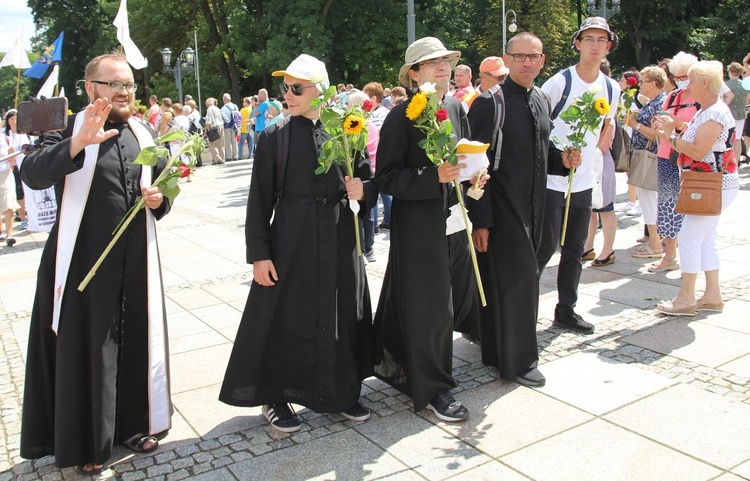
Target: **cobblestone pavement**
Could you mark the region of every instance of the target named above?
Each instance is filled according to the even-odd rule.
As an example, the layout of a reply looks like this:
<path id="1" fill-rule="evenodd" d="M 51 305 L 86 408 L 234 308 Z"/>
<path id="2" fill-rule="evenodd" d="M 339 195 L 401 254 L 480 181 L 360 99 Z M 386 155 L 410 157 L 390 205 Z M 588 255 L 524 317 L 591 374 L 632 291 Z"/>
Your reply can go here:
<path id="1" fill-rule="evenodd" d="M 454 343 L 454 377 L 458 383 L 455 394 L 483 419 L 470 429 L 440 423 L 427 410 L 414 414 L 408 398 L 377 379 L 365 380 L 362 403 L 374 413 L 367 423 L 355 423 L 337 415 L 325 415 L 303 410 L 303 430 L 293 434 L 276 433 L 259 418 L 239 429 L 213 429 L 221 420 L 202 430 L 187 405 L 174 401 L 177 410 L 186 420 L 188 434 L 172 441 L 169 434 L 156 454 L 136 455 L 116 447 L 111 466 L 99 478 L 171 480 L 189 479 L 448 479 L 750 479 L 750 330 L 746 321 L 750 298 L 750 264 L 746 257 L 750 231 L 740 205 L 748 205 L 750 180 L 743 174 L 741 195 L 722 221 L 719 241 L 728 277 L 722 276 L 722 290 L 727 306 L 737 306 L 715 316 L 700 315 L 690 321 L 656 314 L 653 300 L 675 294 L 679 285 L 679 271 L 669 276 L 644 274 L 642 261 L 630 258 L 629 250 L 642 227 L 636 219 L 621 217 L 616 247 L 619 261 L 608 269 L 585 269 L 581 287 L 583 316 L 597 325 L 595 335 L 581 336 L 553 327 L 549 318 L 555 301 L 553 265 L 544 275 L 538 329 L 541 370 L 547 374 L 549 389 L 532 390 L 498 378 L 497 370 L 483 366 L 476 346 L 456 336 Z M 173 304 L 169 316 L 194 313 L 206 306 L 189 306 L 179 297 L 186 292 L 214 293 L 228 286 L 242 286 L 240 293 L 211 307 L 241 311 L 252 276 L 243 264 L 244 194 L 252 164 L 242 161 L 222 166 L 203 168 L 177 201 L 174 211 L 159 229 L 160 243 L 184 242 L 207 229 L 224 229 L 216 237 L 229 233 L 239 254 L 234 262 L 189 279 L 181 274 L 167 256 L 164 262 L 166 296 Z M 33 294 L 33 278 L 44 241 L 44 234 L 20 236 L 17 248 L 0 250 L 0 350 L 0 388 L 1 402 L 0 481 L 83 479 L 74 468 L 58 469 L 51 457 L 31 461 L 20 458 L 19 451 L 26 333 Z M 627 410 L 682 390 L 707 392 L 706 403 L 732 407 L 726 418 L 720 418 L 723 432 L 734 438 L 732 453 L 705 457 L 690 444 L 691 428 L 661 436 Z M 554 366 L 595 358 L 606 362 L 607 369 L 629 366 L 634 374 L 656 384 L 624 400 L 611 399 L 606 383 L 618 384 L 617 374 L 596 387 L 602 402 L 614 404 L 602 410 L 574 397 L 576 389 L 589 387 Z M 567 464 L 539 454 L 568 450 L 569 437 L 584 429 L 616 429 L 613 445 L 622 437 L 633 436 L 622 446 L 642 446 L 637 452 L 642 466 L 621 465 L 607 476 L 608 466 L 617 466 L 626 454 L 614 447 L 598 459 Z M 523 418 L 524 402 L 545 404 L 562 419 L 574 410 L 577 421 L 527 440 L 523 425 L 507 426 L 509 408 Z M 380 233 L 375 244 L 378 261 L 367 266 L 375 300 L 387 262 L 388 233 Z M 236 322 L 214 327 L 222 344 L 232 341 Z M 404 438 L 415 442 L 406 449 L 386 436 L 415 426 Z M 657 417 L 668 417 L 684 408 L 673 402 L 659 408 Z M 567 390 L 552 386 L 550 371 L 573 386 Z M 649 460 L 651 456 L 677 464 L 663 471 Z M 724 348 L 735 353 L 720 361 L 711 357 Z M 686 425 L 705 427 L 685 410 Z M 226 360 L 219 358 L 210 367 L 222 374 Z M 217 243 L 205 249 L 219 255 L 227 247 Z M 353 453 L 336 464 L 335 457 L 349 448 Z M 637 294 L 614 299 L 624 288 Z M 423 442 L 431 448 L 430 454 L 419 454 Z M 173 369 L 183 359 L 173 352 Z M 203 390 L 205 386 L 186 387 L 183 392 Z M 493 424 L 504 425 L 505 432 L 493 431 Z M 346 447 L 325 455 L 340 442 Z M 494 443 L 512 443 L 512 447 L 497 448 Z M 215 194 L 231 192 L 231 200 Z M 504 403 L 499 416 L 496 403 Z M 729 349 L 726 339 L 736 339 Z M 665 348 L 665 340 L 676 340 Z M 683 341 L 686 329 L 692 333 Z"/>

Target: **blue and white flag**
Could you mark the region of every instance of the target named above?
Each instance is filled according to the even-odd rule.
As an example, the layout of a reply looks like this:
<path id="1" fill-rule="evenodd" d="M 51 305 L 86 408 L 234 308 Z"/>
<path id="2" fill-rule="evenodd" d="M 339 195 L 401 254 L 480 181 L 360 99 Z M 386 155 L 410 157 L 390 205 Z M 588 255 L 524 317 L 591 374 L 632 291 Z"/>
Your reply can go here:
<path id="1" fill-rule="evenodd" d="M 38 79 L 42 78 L 52 63 L 61 61 L 64 31 L 62 31 L 52 45 L 48 46 L 33 65 L 31 67 L 24 71 L 23 75 L 29 77 Z"/>

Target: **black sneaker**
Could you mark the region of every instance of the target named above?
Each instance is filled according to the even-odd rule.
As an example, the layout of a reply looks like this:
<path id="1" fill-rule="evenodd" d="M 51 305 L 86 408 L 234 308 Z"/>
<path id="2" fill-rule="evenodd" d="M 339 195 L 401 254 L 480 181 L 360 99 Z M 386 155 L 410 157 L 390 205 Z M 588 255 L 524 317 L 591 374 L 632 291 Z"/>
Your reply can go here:
<path id="1" fill-rule="evenodd" d="M 8 237 L 7 236 L 6 241 L 7 246 L 11 247 L 15 245 L 16 243 L 16 239 L 12 237 Z"/>
<path id="2" fill-rule="evenodd" d="M 546 379 L 544 375 L 536 368 L 533 368 L 520 373 L 516 377 L 516 382 L 525 386 L 532 387 L 541 387 L 545 385 Z"/>
<path id="3" fill-rule="evenodd" d="M 556 313 L 553 325 L 560 328 L 567 329 L 586 334 L 590 334 L 594 332 L 594 326 L 590 323 L 584 321 L 580 315 L 572 311 L 567 314 L 560 314 Z"/>
<path id="4" fill-rule="evenodd" d="M 273 428 L 280 432 L 289 433 L 295 432 L 301 430 L 301 423 L 299 419 L 293 411 L 290 405 L 286 403 L 279 403 L 271 405 L 264 405 L 262 408 L 262 412 Z"/>
<path id="5" fill-rule="evenodd" d="M 360 422 L 365 421 L 369 419 L 371 415 L 369 411 L 365 408 L 358 402 L 346 411 L 339 413 L 344 417 L 351 420 Z"/>
<path id="6" fill-rule="evenodd" d="M 383 222 L 379 224 L 378 227 L 383 230 L 389 230 L 390 228 L 390 223 Z"/>
<path id="7" fill-rule="evenodd" d="M 439 419 L 449 422 L 459 422 L 468 419 L 469 415 L 468 409 L 455 399 L 449 391 L 443 391 L 434 397 L 427 406 Z"/>

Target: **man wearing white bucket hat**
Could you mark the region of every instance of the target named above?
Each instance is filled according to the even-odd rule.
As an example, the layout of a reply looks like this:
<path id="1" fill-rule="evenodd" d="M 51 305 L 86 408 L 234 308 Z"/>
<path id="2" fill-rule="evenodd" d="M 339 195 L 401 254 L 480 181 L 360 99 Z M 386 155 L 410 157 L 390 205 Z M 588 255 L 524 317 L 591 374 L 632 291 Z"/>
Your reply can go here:
<path id="1" fill-rule="evenodd" d="M 457 203 L 452 181 L 458 177 L 460 168 L 445 163 L 436 168 L 418 144 L 425 136 L 405 114 L 411 102 L 406 102 L 393 108 L 383 123 L 378 151 L 377 186 L 381 191 L 393 196 L 391 220 L 391 244 L 388 264 L 374 325 L 376 334 L 375 371 L 377 376 L 413 398 L 415 412 L 428 407 L 444 421 L 462 421 L 468 418 L 468 410 L 451 395 L 450 391 L 456 384 L 452 377 L 452 330 L 478 330 L 478 303 L 476 285 L 470 261 L 466 233 L 461 231 L 447 235 L 446 222 L 450 207 Z M 437 38 L 427 37 L 418 40 L 408 47 L 399 76 L 401 83 L 412 89 L 428 82 L 435 84 L 436 95 L 444 100 L 443 108 L 447 111 L 457 138 L 469 137 L 468 124 L 464 110 L 456 99 L 446 96 L 452 71 L 459 59 L 461 52 L 447 50 Z"/>
<path id="2" fill-rule="evenodd" d="M 369 345 L 372 312 L 362 258 L 356 255 L 353 218 L 348 209 L 348 199 L 360 200 L 362 213 L 368 212 L 377 195 L 369 180 L 372 175 L 368 157 L 357 158 L 354 180 L 346 177 L 344 167 L 337 163 L 327 174 L 315 175 L 320 147 L 328 136 L 319 120 L 320 110 L 310 103 L 328 89 L 328 76 L 324 63 L 303 53 L 284 70 L 273 72 L 273 76 L 284 76 L 281 86 L 290 116 L 262 132 L 257 145 L 248 202 L 245 232 L 247 262 L 253 264 L 253 281 L 220 393 L 220 401 L 237 406 L 262 406 L 262 412 L 273 428 L 282 432 L 295 432 L 301 429 L 301 419 L 291 410 L 291 402 L 321 413 L 338 413 L 354 421 L 364 421 L 370 417 L 370 412 L 359 404 L 361 381 L 372 372 Z"/>
<path id="3" fill-rule="evenodd" d="M 603 120 L 601 129 L 587 132 L 585 136 L 586 145 L 582 150 L 582 163 L 573 176 L 569 215 L 567 220 L 566 235 L 559 263 L 557 277 L 558 303 L 555 309 L 553 322 L 555 326 L 585 334 L 594 333 L 594 327 L 574 311 L 578 297 L 578 287 L 582 270 L 581 258 L 583 254 L 592 208 L 592 193 L 598 190 L 597 183 L 601 184 L 602 153 L 609 151 L 612 139 L 613 127 L 611 123 L 617 109 L 612 108 Z M 553 111 L 554 127 L 551 138 L 567 139 L 572 127 L 560 119 L 559 114 L 567 109 L 577 97 L 588 91 L 599 91 L 612 105 L 620 95 L 620 85 L 600 72 L 601 62 L 618 43 L 618 36 L 611 31 L 606 20 L 601 17 L 590 17 L 583 21 L 571 41 L 571 47 L 579 53 L 579 63 L 556 74 L 544 83 L 542 89 L 550 98 Z M 538 264 L 540 275 L 560 244 L 568 183 L 568 178 L 560 175 L 547 175 L 547 193 L 542 241 L 538 254 Z"/>

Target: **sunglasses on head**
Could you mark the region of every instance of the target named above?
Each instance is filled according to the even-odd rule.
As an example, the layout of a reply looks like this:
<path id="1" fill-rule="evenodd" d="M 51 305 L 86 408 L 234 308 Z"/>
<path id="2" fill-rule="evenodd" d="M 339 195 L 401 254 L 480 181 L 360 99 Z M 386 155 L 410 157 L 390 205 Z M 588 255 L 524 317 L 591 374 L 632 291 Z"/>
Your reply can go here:
<path id="1" fill-rule="evenodd" d="M 304 94 L 304 89 L 312 87 L 316 87 L 314 84 L 310 85 L 294 84 L 290 85 L 285 83 L 281 83 L 280 88 L 283 96 L 286 92 L 291 90 L 292 94 L 296 96 L 300 96 Z"/>

